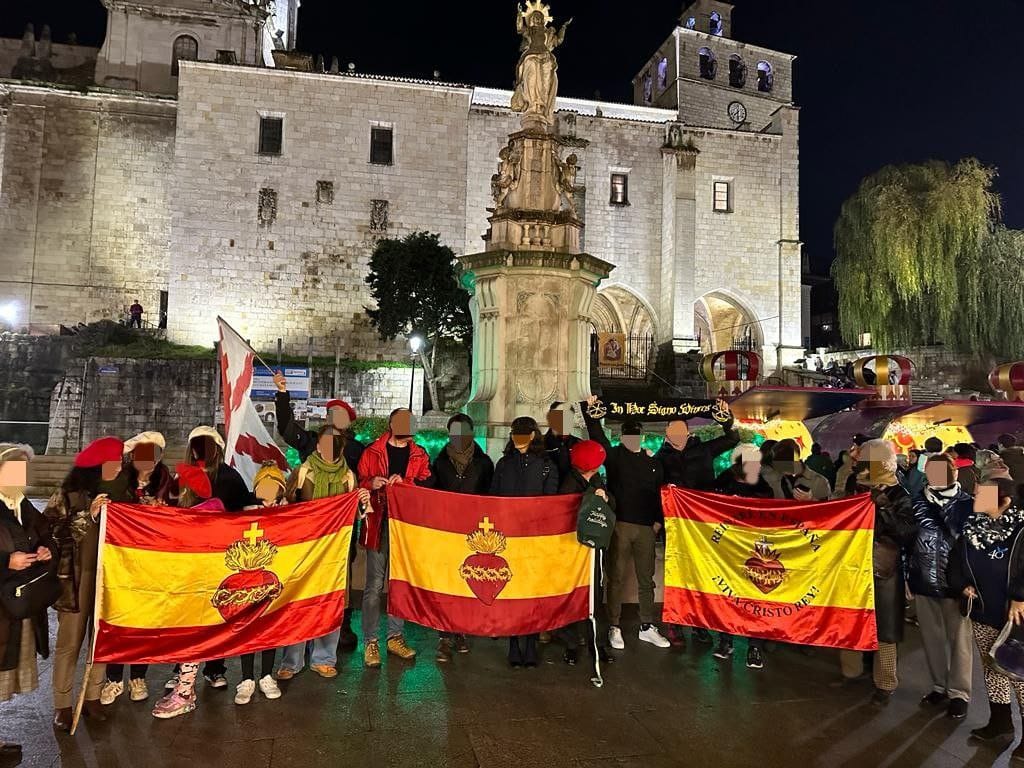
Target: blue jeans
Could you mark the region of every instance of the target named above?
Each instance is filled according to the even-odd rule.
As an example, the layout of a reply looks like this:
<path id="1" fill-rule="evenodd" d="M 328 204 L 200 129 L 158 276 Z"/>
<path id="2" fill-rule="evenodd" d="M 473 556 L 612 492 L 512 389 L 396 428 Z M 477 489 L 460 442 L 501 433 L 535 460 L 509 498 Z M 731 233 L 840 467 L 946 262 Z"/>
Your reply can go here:
<path id="1" fill-rule="evenodd" d="M 340 628 L 326 635 L 316 639 L 286 647 L 283 652 L 282 667 L 298 672 L 303 669 L 307 647 L 311 647 L 310 656 L 310 665 L 321 665 L 335 667 L 337 662 L 337 647 L 340 635 Z"/>
<path id="2" fill-rule="evenodd" d="M 377 638 L 380 616 L 382 599 L 388 576 L 389 552 L 388 525 L 384 520 L 379 551 L 366 550 L 366 584 L 364 590 L 362 606 L 362 627 L 364 644 Z M 401 635 L 404 627 L 404 620 L 388 616 L 387 621 L 387 640 Z"/>

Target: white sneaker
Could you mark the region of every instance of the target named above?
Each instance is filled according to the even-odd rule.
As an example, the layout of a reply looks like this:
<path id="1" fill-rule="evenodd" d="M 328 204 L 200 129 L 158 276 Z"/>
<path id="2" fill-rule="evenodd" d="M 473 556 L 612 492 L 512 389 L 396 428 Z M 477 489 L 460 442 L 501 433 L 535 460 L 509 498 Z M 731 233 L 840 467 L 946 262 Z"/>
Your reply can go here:
<path id="1" fill-rule="evenodd" d="M 254 694 L 256 686 L 255 682 L 251 680 L 244 680 L 237 685 L 234 700 L 235 704 L 242 705 L 248 704 L 251 700 Z"/>
<path id="2" fill-rule="evenodd" d="M 103 705 L 111 705 L 124 691 L 124 685 L 122 681 L 113 682 L 109 681 L 102 686 L 100 696 L 100 703 Z"/>
<path id="3" fill-rule="evenodd" d="M 613 626 L 609 628 L 608 638 L 609 636 L 609 643 L 612 648 L 616 650 L 622 650 L 625 648 L 623 636 L 620 627 Z"/>
<path id="4" fill-rule="evenodd" d="M 280 698 L 282 693 L 277 683 L 272 676 L 268 674 L 261 678 L 258 684 L 260 690 L 266 698 L 271 700 Z"/>
<path id="5" fill-rule="evenodd" d="M 131 679 L 129 683 L 130 700 L 134 702 L 139 702 L 147 700 L 149 695 L 148 688 L 145 679 Z"/>
<path id="6" fill-rule="evenodd" d="M 646 642 L 661 648 L 669 648 L 671 644 L 659 631 L 652 623 L 646 630 L 639 630 L 638 637 L 640 641 Z"/>

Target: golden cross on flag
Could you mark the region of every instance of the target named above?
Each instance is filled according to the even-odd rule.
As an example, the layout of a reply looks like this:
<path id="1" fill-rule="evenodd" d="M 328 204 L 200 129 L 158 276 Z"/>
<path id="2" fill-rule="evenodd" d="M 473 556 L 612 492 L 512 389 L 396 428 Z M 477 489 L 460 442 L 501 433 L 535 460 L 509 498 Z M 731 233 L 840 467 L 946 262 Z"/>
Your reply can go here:
<path id="1" fill-rule="evenodd" d="M 478 528 L 486 533 L 490 533 L 496 527 L 490 522 L 489 517 L 485 516 L 482 522 L 478 526 Z"/>
<path id="2" fill-rule="evenodd" d="M 266 533 L 261 529 L 260 529 L 257 522 L 253 522 L 248 530 L 243 533 L 244 538 L 248 540 L 250 545 L 254 545 L 258 539 L 259 539 Z"/>

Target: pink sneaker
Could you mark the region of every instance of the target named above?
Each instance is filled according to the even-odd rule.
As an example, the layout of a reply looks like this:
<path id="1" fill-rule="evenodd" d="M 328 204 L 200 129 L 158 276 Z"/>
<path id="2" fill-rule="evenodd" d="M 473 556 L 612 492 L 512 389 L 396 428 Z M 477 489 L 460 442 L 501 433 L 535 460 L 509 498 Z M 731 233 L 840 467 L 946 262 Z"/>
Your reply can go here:
<path id="1" fill-rule="evenodd" d="M 194 692 L 189 696 L 186 696 L 175 690 L 162 697 L 157 703 L 152 711 L 152 715 L 156 718 L 161 719 L 170 719 L 191 712 L 196 708 L 197 704 L 196 696 Z"/>

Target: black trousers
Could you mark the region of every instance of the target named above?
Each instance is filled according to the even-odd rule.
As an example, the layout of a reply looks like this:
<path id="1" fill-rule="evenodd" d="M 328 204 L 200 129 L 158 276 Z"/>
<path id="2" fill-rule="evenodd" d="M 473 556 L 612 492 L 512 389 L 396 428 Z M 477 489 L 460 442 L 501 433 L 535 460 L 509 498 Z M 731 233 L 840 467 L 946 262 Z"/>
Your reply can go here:
<path id="1" fill-rule="evenodd" d="M 255 653 L 249 653 L 241 656 L 240 660 L 241 664 L 242 680 L 256 680 L 254 671 L 255 657 Z M 270 649 L 261 652 L 261 677 L 272 673 L 276 655 L 276 649 Z"/>
<path id="2" fill-rule="evenodd" d="M 112 682 L 119 682 L 123 680 L 124 670 L 125 664 L 108 664 L 106 670 L 107 679 Z M 148 665 L 144 664 L 141 665 L 133 664 L 130 667 L 130 680 L 145 679 L 148 669 Z"/>

